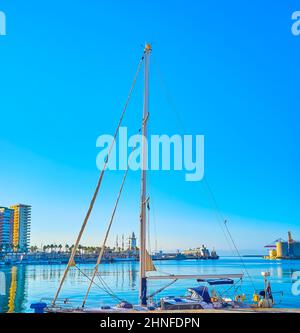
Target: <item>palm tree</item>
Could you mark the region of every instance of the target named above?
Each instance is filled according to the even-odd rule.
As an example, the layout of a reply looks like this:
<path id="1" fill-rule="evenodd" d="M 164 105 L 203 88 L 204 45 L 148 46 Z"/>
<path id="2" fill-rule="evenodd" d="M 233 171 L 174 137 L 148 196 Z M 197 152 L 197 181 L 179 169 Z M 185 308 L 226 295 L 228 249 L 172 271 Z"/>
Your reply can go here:
<path id="1" fill-rule="evenodd" d="M 35 252 L 37 251 L 37 246 L 31 246 L 30 248 L 30 252 L 34 253 Z"/>
<path id="2" fill-rule="evenodd" d="M 71 253 L 72 252 L 74 248 L 74 244 L 72 244 L 70 248 Z"/>

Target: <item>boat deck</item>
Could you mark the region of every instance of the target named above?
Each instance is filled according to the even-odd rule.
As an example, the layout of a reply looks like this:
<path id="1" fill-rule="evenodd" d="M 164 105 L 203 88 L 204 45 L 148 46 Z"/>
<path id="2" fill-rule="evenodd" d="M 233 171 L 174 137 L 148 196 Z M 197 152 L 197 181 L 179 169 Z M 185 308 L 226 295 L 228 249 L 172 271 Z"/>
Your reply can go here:
<path id="1" fill-rule="evenodd" d="M 229 313 L 227 314 L 234 313 L 296 313 L 300 314 L 300 309 L 294 308 L 249 308 L 242 308 L 238 309 L 212 309 L 190 310 L 174 310 L 170 311 L 166 310 L 157 310 L 152 312 L 157 313 L 195 313 L 199 314 L 204 313 L 202 314 L 215 313 Z"/>
<path id="2" fill-rule="evenodd" d="M 135 313 L 146 314 L 190 314 L 194 313 L 195 314 L 208 314 L 212 313 L 216 314 L 220 313 L 235 314 L 239 313 L 243 314 L 254 313 L 264 313 L 264 314 L 268 313 L 272 314 L 276 313 L 280 313 L 284 314 L 289 313 L 293 313 L 300 314 L 300 308 L 237 308 L 235 309 L 206 309 L 184 310 L 156 310 L 150 311 L 144 310 L 114 309 L 91 309 L 88 311 L 80 309 L 69 310 L 58 310 L 53 312 L 58 313 L 97 313 L 108 314 L 112 313 L 117 314 L 117 313 L 122 314 L 131 314 Z"/>

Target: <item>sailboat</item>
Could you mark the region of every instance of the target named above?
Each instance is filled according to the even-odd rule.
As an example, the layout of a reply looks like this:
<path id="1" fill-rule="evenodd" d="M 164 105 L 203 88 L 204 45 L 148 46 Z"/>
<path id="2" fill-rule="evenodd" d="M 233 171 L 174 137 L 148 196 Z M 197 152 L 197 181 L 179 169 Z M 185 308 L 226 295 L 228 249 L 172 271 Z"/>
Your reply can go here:
<path id="1" fill-rule="evenodd" d="M 237 295 L 233 298 L 227 297 L 223 294 L 219 294 L 214 290 L 210 295 L 210 287 L 215 287 L 220 285 L 232 287 L 243 280 L 243 273 L 238 274 L 200 275 L 153 275 L 148 272 L 157 271 L 146 248 L 146 229 L 147 209 L 149 205 L 149 199 L 147 196 L 146 180 L 147 174 L 147 158 L 146 147 L 142 140 L 142 159 L 141 182 L 140 211 L 140 236 L 139 259 L 140 266 L 139 287 L 139 298 L 136 305 L 130 303 L 125 300 L 120 300 L 114 307 L 104 306 L 97 308 L 88 308 L 86 304 L 90 291 L 95 281 L 95 277 L 100 275 L 99 270 L 102 258 L 104 254 L 106 244 L 128 171 L 128 167 L 125 172 L 121 186 L 96 264 L 91 277 L 82 272 L 86 277 L 89 282 L 89 285 L 81 306 L 74 307 L 68 305 L 68 300 L 59 298 L 61 290 L 69 272 L 72 267 L 80 268 L 76 265 L 75 258 L 81 239 L 93 208 L 97 197 L 112 149 L 112 145 L 114 144 L 138 76 L 143 63 L 144 65 L 144 102 L 141 132 L 143 137 L 147 139 L 147 126 L 149 118 L 149 65 L 152 49 L 150 44 L 146 44 L 132 85 L 114 136 L 114 141 L 110 147 L 93 196 L 88 210 L 57 291 L 54 297 L 49 304 L 43 302 L 32 304 L 32 308 L 37 312 L 66 313 L 101 313 L 143 311 L 168 310 L 212 309 L 233 308 L 247 308 L 251 306 L 245 303 L 245 295 L 241 294 Z M 153 300 L 158 294 L 177 281 L 182 279 L 193 280 L 198 284 L 194 287 L 187 289 L 188 295 L 177 297 L 172 296 L 162 297 L 157 303 Z M 151 294 L 148 293 L 148 282 L 155 280 L 168 281 L 168 284 Z M 257 294 L 256 301 L 259 302 L 260 298 Z M 266 292 L 264 298 L 268 297 Z"/>

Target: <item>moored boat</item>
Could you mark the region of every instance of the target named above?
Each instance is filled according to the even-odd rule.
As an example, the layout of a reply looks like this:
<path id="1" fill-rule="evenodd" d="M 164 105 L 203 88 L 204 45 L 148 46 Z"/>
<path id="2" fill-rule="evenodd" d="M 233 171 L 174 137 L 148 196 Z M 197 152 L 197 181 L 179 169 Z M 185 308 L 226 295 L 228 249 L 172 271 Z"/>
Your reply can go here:
<path id="1" fill-rule="evenodd" d="M 147 183 L 147 174 L 146 170 L 147 160 L 146 148 L 142 139 L 142 160 L 141 181 L 140 218 L 140 237 L 139 260 L 140 265 L 139 296 L 138 305 L 134 305 L 122 299 L 113 307 L 105 306 L 97 308 L 91 308 L 86 305 L 91 289 L 95 284 L 95 277 L 97 277 L 105 284 L 100 273 L 100 265 L 102 261 L 106 244 L 114 218 L 115 214 L 127 175 L 128 171 L 128 166 L 125 172 L 113 211 L 104 238 L 92 275 L 88 276 L 77 267 L 76 258 L 76 254 L 83 234 L 96 200 L 109 159 L 112 148 L 119 130 L 141 66 L 144 62 L 144 105 L 141 131 L 144 138 L 147 138 L 147 125 L 149 118 L 149 67 L 150 55 L 152 50 L 150 45 L 146 44 L 142 57 L 139 63 L 137 72 L 127 100 L 115 133 L 114 140 L 111 145 L 88 210 L 79 233 L 61 281 L 53 300 L 49 303 L 42 302 L 31 305 L 38 312 L 45 312 L 66 313 L 100 313 L 142 311 L 171 310 L 191 310 L 241 308 L 250 308 L 251 302 L 247 303 L 245 294 L 238 293 L 231 297 L 224 293 L 218 293 L 215 288 L 210 292 L 209 287 L 223 285 L 236 286 L 243 283 L 243 273 L 238 274 L 184 275 L 175 275 L 169 274 L 159 275 L 147 250 L 146 244 L 147 224 L 147 220 L 149 213 L 149 205 L 150 199 L 148 195 L 146 187 Z M 68 300 L 59 298 L 64 283 L 71 268 L 75 268 L 84 274 L 89 282 L 87 290 L 82 302 L 81 306 L 73 306 Z M 154 301 L 157 295 L 182 278 L 191 281 L 195 281 L 195 286 L 187 288 L 187 296 L 167 296 L 163 297 L 157 302 Z M 151 280 L 169 281 L 167 285 L 150 294 L 148 292 L 148 285 Z M 266 303 L 270 304 L 270 292 L 265 291 L 264 296 L 255 293 L 256 298 L 253 302 L 258 304 L 262 296 Z M 115 258 L 114 261 L 132 261 L 132 258 L 127 257 L 125 258 Z M 105 290 L 112 296 L 113 291 L 106 286 Z M 232 291 L 230 287 L 228 291 Z M 183 259 L 178 257 L 178 260 Z"/>

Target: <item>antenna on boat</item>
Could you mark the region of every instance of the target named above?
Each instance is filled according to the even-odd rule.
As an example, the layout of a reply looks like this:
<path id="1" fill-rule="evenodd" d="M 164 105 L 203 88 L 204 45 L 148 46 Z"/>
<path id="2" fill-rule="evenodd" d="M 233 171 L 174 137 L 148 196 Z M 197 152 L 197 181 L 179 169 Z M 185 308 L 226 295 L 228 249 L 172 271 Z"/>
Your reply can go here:
<path id="1" fill-rule="evenodd" d="M 148 110 L 149 108 L 149 65 L 150 55 L 152 50 L 150 44 L 146 44 L 144 51 L 144 59 L 145 63 L 144 72 L 144 104 L 143 109 L 142 132 L 142 159 L 141 182 L 141 203 L 140 226 L 140 287 L 139 291 L 140 305 L 143 306 L 147 306 L 147 290 L 146 267 L 146 206 L 147 202 L 146 191 L 146 172 L 148 164 L 148 152 L 146 138 L 147 140 L 147 125 L 149 114 Z"/>

